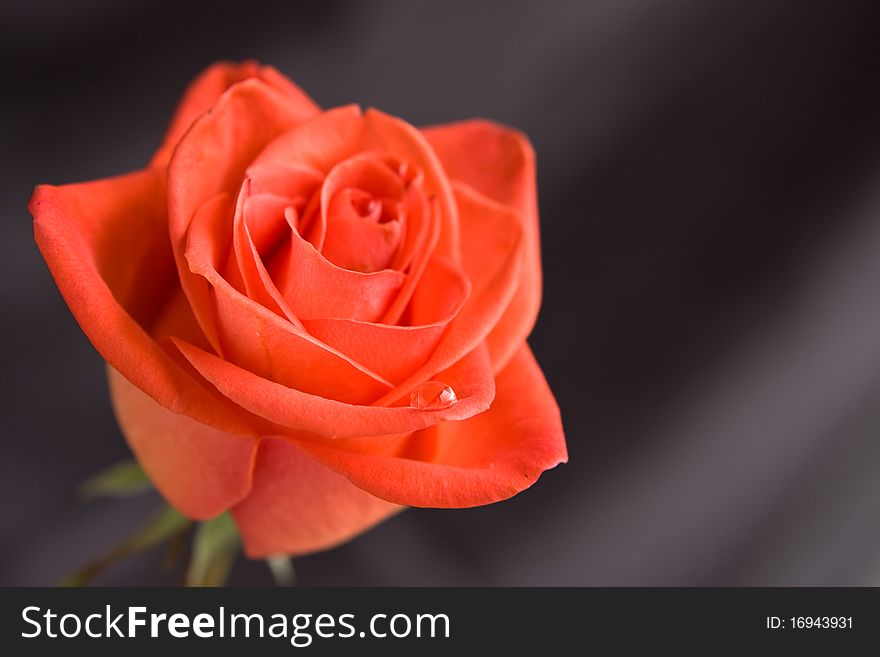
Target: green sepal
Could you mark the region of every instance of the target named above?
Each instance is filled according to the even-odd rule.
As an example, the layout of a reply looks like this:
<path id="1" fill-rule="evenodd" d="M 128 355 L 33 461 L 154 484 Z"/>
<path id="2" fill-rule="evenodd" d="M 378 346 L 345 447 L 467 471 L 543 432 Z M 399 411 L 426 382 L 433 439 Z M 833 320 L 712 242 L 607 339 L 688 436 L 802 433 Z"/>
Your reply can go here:
<path id="1" fill-rule="evenodd" d="M 191 558 L 186 578 L 186 585 L 195 587 L 206 586 L 223 586 L 226 582 L 239 551 L 241 542 L 237 528 L 230 514 L 224 513 L 217 517 L 199 524 L 194 535 Z"/>
<path id="2" fill-rule="evenodd" d="M 78 487 L 79 496 L 87 500 L 99 497 L 128 497 L 143 493 L 151 489 L 152 485 L 149 478 L 138 463 L 134 460 L 127 460 L 116 464 L 104 470 L 90 478 Z"/>

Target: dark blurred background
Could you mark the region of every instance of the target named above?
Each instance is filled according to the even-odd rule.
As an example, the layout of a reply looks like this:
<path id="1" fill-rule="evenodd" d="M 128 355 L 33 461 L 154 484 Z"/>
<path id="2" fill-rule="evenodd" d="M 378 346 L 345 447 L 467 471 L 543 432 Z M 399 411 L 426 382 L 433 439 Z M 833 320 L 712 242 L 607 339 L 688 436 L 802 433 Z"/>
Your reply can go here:
<path id="1" fill-rule="evenodd" d="M 295 561 L 301 585 L 879 585 L 880 565 L 880 2 L 629 0 L 530 2 L 310 2 L 139 0 L 5 1 L 0 6 L 0 55 L 3 83 L 0 164 L 0 281 L 3 365 L 0 375 L 0 584 L 47 584 L 117 541 L 149 514 L 157 499 L 77 505 L 72 491 L 85 477 L 127 455 L 109 406 L 102 362 L 72 319 L 34 245 L 26 203 L 33 185 L 88 180 L 136 169 L 146 164 L 187 81 L 216 58 L 257 58 L 287 73 L 325 107 L 354 101 L 398 115 L 418 125 L 481 116 L 514 125 L 530 135 L 538 153 L 545 281 L 543 310 L 530 341 L 562 408 L 571 459 L 510 502 L 462 511 L 412 510 L 339 549 Z M 159 552 L 120 564 L 98 580 L 104 584 L 158 584 Z M 233 584 L 270 583 L 263 563 L 240 561 Z"/>

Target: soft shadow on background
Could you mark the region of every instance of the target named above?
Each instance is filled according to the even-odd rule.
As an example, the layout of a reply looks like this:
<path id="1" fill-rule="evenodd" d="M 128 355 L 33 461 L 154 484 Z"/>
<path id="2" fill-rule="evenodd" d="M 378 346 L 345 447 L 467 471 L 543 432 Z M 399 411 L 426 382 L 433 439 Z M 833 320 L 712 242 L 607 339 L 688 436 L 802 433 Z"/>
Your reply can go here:
<path id="1" fill-rule="evenodd" d="M 709 584 L 880 585 L 880 2 L 693 0 L 605 0 L 594 2 L 316 2 L 113 0 L 14 2 L 0 4 L 0 49 L 4 92 L 0 113 L 0 205 L 3 368 L 0 372 L 0 584 L 47 584 L 114 542 L 148 515 L 157 499 L 77 505 L 71 491 L 87 476 L 127 455 L 107 398 L 103 363 L 72 319 L 35 247 L 26 203 L 34 184 L 83 181 L 136 169 L 146 164 L 187 81 L 215 59 L 257 58 L 286 72 L 326 108 L 353 101 L 385 110 L 420 125 L 483 115 L 529 133 L 538 152 L 545 286 L 543 310 L 530 341 L 562 408 L 571 459 L 510 502 L 468 511 L 409 510 L 340 549 L 296 560 L 299 582 L 308 585 L 705 585 Z M 99 581 L 106 584 L 174 583 L 158 576 L 159 553 L 116 566 Z M 232 584 L 269 584 L 264 564 L 241 560 Z"/>

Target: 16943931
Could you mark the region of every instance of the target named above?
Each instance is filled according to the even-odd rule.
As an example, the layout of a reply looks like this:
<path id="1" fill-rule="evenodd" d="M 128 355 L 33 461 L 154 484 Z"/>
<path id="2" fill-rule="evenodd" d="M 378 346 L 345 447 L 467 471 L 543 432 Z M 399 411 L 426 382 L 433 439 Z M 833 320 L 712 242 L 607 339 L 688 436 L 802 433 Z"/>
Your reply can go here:
<path id="1" fill-rule="evenodd" d="M 792 616 L 788 617 L 772 616 L 765 617 L 765 627 L 772 630 L 787 629 L 853 629 L 853 620 L 852 616 Z"/>

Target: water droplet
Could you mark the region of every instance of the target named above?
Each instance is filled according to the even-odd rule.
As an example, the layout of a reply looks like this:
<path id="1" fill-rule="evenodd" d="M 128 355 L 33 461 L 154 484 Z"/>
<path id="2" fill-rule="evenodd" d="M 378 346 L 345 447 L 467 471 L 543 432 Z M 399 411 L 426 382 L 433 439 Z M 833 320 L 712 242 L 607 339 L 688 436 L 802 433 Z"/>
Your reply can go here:
<path id="1" fill-rule="evenodd" d="M 428 381 L 416 387 L 412 392 L 410 398 L 410 406 L 415 409 L 420 410 L 440 410 L 448 408 L 452 406 L 458 401 L 454 391 L 450 386 L 439 381 Z"/>

